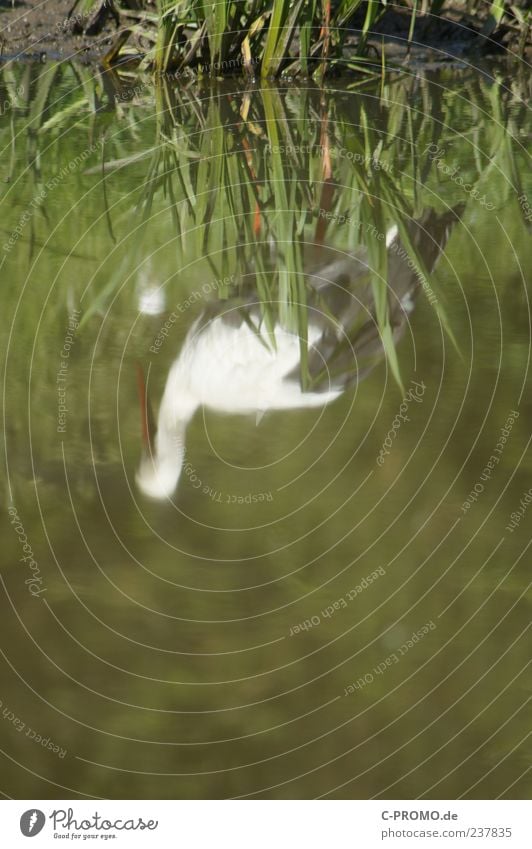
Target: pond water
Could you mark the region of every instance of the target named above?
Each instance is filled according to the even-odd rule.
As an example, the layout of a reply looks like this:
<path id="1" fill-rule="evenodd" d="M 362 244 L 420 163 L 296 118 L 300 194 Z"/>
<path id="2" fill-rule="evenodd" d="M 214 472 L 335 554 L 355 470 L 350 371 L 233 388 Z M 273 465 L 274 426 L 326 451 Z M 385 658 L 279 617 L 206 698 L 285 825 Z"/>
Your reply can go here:
<path id="1" fill-rule="evenodd" d="M 4 419 L 1 686 L 3 790 L 16 798 L 311 798 L 529 798 L 530 525 L 532 500 L 529 276 L 531 214 L 530 129 L 523 80 L 451 69 L 361 85 L 338 79 L 323 86 L 159 83 L 126 72 L 101 74 L 79 66 L 51 63 L 0 68 L 2 353 Z"/>

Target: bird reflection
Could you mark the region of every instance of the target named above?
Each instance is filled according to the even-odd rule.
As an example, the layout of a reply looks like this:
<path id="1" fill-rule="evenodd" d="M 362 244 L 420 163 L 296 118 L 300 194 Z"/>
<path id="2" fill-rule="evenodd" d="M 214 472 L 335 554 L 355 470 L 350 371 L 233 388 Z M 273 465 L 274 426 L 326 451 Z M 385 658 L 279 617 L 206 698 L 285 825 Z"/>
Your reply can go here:
<path id="1" fill-rule="evenodd" d="M 176 490 L 184 461 L 187 426 L 200 406 L 230 414 L 255 414 L 259 420 L 266 411 L 322 407 L 333 402 L 345 391 L 365 377 L 384 356 L 384 349 L 376 318 L 376 308 L 367 260 L 364 256 L 336 250 L 330 247 L 312 245 L 303 251 L 303 273 L 308 294 L 305 367 L 306 381 L 302 381 L 302 355 L 304 351 L 299 334 L 284 326 L 279 318 L 268 326 L 253 286 L 248 287 L 247 297 L 208 305 L 191 327 L 168 375 L 155 426 L 141 379 L 141 398 L 143 406 L 144 451 L 136 476 L 137 485 L 143 494 L 155 499 L 168 499 Z M 394 345 L 400 337 L 421 286 L 419 277 L 402 248 L 397 229 L 393 227 L 386 233 L 388 314 Z M 428 270 L 432 271 L 444 249 L 452 227 L 458 216 L 456 210 L 440 215 L 431 210 L 418 221 L 409 225 L 410 235 Z"/>

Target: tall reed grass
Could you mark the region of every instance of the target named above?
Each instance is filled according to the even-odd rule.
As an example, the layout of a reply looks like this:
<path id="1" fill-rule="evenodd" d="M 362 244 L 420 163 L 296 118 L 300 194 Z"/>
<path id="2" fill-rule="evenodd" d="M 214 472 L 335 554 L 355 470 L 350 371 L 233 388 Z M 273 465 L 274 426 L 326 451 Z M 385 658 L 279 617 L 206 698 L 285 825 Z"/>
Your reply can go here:
<path id="1" fill-rule="evenodd" d="M 518 52 L 524 54 L 530 31 L 530 12 L 526 0 L 493 0 L 489 3 L 479 0 L 403 0 L 390 5 L 386 0 L 217 0 L 157 0 L 156 14 L 152 7 L 140 8 L 142 2 L 135 0 L 133 10 L 126 8 L 129 0 L 124 0 L 123 17 L 126 24 L 115 47 L 110 52 L 110 58 L 115 59 L 125 40 L 131 33 L 139 35 L 143 44 L 150 44 L 144 59 L 145 65 L 164 73 L 180 73 L 187 69 L 218 76 L 237 73 L 252 77 L 272 78 L 280 75 L 295 76 L 320 76 L 347 68 L 363 73 L 382 74 L 385 64 L 379 58 L 375 40 L 370 40 L 379 21 L 393 15 L 404 23 L 398 39 L 410 43 L 418 37 L 417 25 L 422 21 L 421 34 L 450 11 L 459 25 L 455 31 L 460 38 L 471 25 L 478 33 L 478 43 L 494 45 L 507 31 L 514 34 Z"/>

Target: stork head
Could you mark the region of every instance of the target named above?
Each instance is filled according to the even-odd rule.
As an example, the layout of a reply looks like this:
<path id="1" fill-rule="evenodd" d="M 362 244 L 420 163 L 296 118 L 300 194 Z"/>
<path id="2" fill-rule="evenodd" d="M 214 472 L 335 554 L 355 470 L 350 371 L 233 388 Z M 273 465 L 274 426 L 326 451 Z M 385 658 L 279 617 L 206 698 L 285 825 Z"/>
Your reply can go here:
<path id="1" fill-rule="evenodd" d="M 180 476 L 184 458 L 184 447 L 180 448 L 177 444 L 172 445 L 172 439 L 168 446 L 160 445 L 160 432 L 156 437 L 153 454 L 144 450 L 136 475 L 136 482 L 143 495 L 159 500 L 170 498 L 176 489 Z"/>

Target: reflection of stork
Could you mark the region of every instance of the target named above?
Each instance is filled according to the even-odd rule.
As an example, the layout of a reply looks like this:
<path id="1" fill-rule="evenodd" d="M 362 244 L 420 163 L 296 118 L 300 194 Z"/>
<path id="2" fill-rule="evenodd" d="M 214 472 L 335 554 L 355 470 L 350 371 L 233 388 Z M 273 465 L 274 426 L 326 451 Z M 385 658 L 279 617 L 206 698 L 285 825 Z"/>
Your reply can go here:
<path id="1" fill-rule="evenodd" d="M 156 431 L 150 424 L 149 406 L 142 386 L 146 448 L 137 475 L 138 486 L 144 494 L 158 499 L 171 496 L 177 485 L 184 459 L 186 426 L 200 406 L 205 406 L 220 412 L 239 414 L 324 406 L 337 398 L 346 388 L 360 380 L 384 354 L 375 318 L 373 298 L 367 263 L 361 258 L 320 246 L 305 270 L 305 277 L 315 302 L 307 308 L 308 388 L 305 392 L 300 384 L 301 346 L 298 335 L 285 329 L 277 321 L 270 334 L 262 322 L 260 305 L 253 301 L 235 306 L 226 301 L 207 308 L 189 330 L 179 355 L 170 369 L 160 406 Z M 387 235 L 389 308 L 390 322 L 395 340 L 400 335 L 419 285 L 417 275 L 397 251 L 398 239 L 395 226 Z M 410 234 L 430 272 L 445 246 L 455 214 L 437 215 L 430 211 Z"/>

